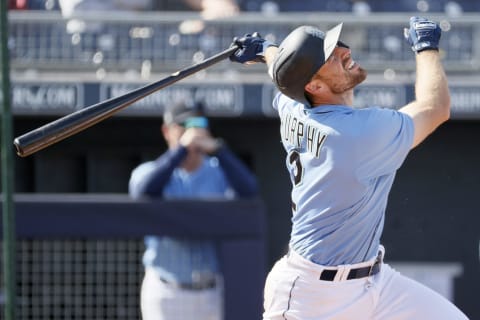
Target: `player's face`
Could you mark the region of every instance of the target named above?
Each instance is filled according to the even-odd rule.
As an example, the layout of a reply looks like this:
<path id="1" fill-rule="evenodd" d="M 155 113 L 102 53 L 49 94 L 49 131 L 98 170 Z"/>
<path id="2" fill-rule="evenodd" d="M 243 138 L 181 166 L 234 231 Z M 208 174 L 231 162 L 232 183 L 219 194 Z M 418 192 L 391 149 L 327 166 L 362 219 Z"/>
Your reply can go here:
<path id="1" fill-rule="evenodd" d="M 351 51 L 349 48 L 341 46 L 337 46 L 326 62 L 320 69 L 317 74 L 330 88 L 332 92 L 340 94 L 355 87 L 357 85 L 366 79 L 367 73 L 359 64 L 352 59 L 351 55 Z"/>

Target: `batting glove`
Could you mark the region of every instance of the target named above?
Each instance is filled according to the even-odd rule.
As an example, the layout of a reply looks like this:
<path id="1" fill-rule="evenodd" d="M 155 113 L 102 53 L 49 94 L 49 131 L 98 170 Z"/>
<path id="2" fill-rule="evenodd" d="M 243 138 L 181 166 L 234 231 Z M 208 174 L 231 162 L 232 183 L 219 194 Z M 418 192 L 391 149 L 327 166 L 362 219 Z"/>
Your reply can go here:
<path id="1" fill-rule="evenodd" d="M 409 44 L 414 52 L 418 53 L 425 50 L 438 50 L 439 42 L 441 35 L 441 29 L 438 24 L 425 18 L 421 17 L 410 17 L 410 29 L 404 28 L 404 35 Z"/>
<path id="2" fill-rule="evenodd" d="M 270 46 L 277 46 L 271 42 L 264 39 L 256 32 L 252 34 L 247 34 L 240 38 L 235 37 L 231 45 L 240 47 L 230 56 L 230 60 L 234 62 L 245 63 L 265 62 L 264 54 L 266 49 Z"/>

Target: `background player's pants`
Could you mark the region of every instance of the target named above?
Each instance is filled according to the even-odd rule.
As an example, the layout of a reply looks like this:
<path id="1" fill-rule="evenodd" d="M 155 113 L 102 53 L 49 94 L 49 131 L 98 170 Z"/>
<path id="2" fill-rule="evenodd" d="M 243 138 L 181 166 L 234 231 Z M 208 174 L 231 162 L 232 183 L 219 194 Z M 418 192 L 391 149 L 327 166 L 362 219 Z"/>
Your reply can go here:
<path id="1" fill-rule="evenodd" d="M 198 290 L 181 289 L 161 281 L 155 271 L 147 268 L 142 284 L 141 295 L 141 311 L 143 320 L 183 320 L 187 319 L 210 320 L 223 320 L 223 287 L 220 280 L 215 288 Z"/>
<path id="2" fill-rule="evenodd" d="M 264 311 L 263 320 L 320 320 L 324 319 L 345 320 L 357 319 L 388 320 L 416 320 L 420 319 L 451 320 L 467 319 L 467 317 L 448 300 L 432 290 L 402 275 L 386 264 L 382 264 L 381 271 L 374 276 L 358 279 L 338 281 L 325 281 L 319 280 L 323 267 L 307 260 L 290 250 L 289 255 L 284 257 L 276 263 L 267 278 L 265 289 Z M 348 266 L 355 268 L 366 265 L 364 263 Z M 344 272 L 349 272 L 347 267 Z"/>

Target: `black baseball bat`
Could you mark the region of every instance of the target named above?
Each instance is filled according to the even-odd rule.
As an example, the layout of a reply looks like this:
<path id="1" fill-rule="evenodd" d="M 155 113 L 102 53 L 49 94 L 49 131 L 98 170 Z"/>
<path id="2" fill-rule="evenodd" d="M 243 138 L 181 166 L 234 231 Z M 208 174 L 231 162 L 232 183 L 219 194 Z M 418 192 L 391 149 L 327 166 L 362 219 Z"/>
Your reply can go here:
<path id="1" fill-rule="evenodd" d="M 106 100 L 82 109 L 65 116 L 15 138 L 14 143 L 18 156 L 25 157 L 45 148 L 79 132 L 84 130 L 110 117 L 114 114 L 141 99 L 184 78 L 221 61 L 233 54 L 239 47 L 233 46 L 219 53 L 200 62 L 173 73 L 167 77 L 114 98 Z"/>

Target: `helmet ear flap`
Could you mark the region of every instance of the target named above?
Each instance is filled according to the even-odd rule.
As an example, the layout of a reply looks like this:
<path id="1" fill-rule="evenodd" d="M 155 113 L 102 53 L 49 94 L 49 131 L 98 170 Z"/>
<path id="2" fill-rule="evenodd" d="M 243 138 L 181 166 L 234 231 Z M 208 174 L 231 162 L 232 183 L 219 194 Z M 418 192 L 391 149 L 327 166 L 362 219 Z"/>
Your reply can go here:
<path id="1" fill-rule="evenodd" d="M 296 52 L 286 52 L 287 56 L 283 57 L 281 55 L 285 53 L 283 49 L 284 48 L 280 48 L 277 54 L 277 57 L 274 62 L 274 67 L 272 67 L 276 70 L 282 70 L 285 64 L 289 63 L 289 61 L 295 53 Z M 282 88 L 284 87 L 282 84 L 282 79 L 281 79 L 283 75 L 279 72 L 275 72 L 274 75 L 274 80 L 277 85 Z"/>

